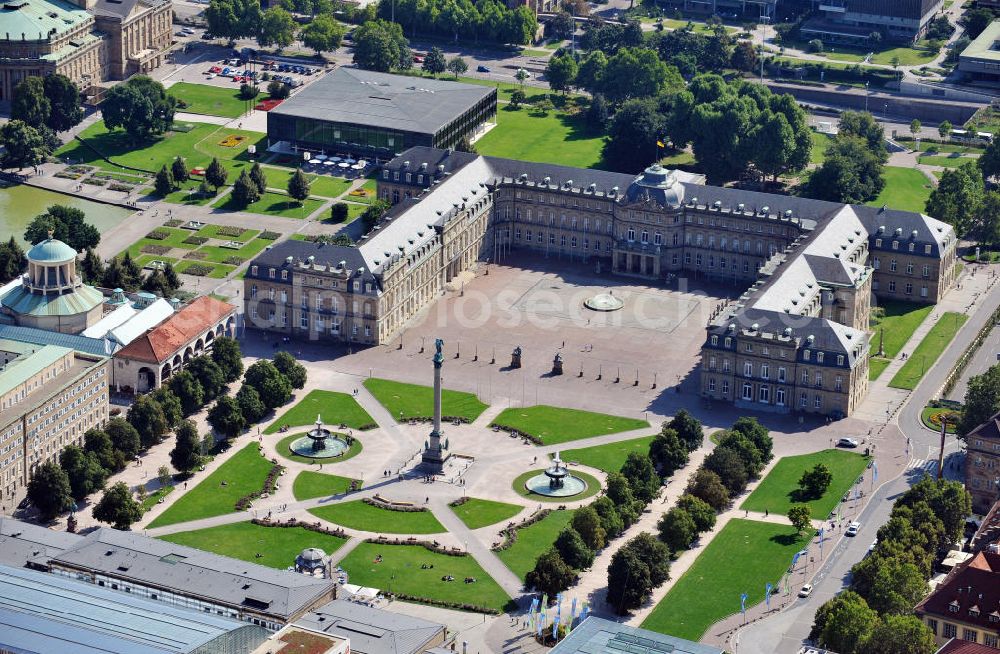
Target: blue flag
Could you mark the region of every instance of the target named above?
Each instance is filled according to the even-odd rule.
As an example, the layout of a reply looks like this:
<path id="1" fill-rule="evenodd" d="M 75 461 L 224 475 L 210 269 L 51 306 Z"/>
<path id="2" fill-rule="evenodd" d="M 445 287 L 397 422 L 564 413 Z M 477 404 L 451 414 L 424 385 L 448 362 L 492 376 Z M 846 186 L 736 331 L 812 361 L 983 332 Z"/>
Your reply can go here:
<path id="1" fill-rule="evenodd" d="M 560 616 L 557 614 L 554 618 L 552 628 L 552 634 L 554 639 L 558 642 L 559 634 L 559 628 Z"/>
<path id="2" fill-rule="evenodd" d="M 576 616 L 577 603 L 577 599 L 575 596 L 572 600 L 570 618 L 568 624 L 571 629 Z"/>
<path id="3" fill-rule="evenodd" d="M 797 552 L 793 557 L 791 566 L 794 571 L 794 569 L 800 557 L 800 553 Z"/>
<path id="4" fill-rule="evenodd" d="M 741 607 L 741 611 L 745 616 L 746 610 L 746 601 L 748 596 L 746 592 L 745 592 L 741 594 L 740 599 Z"/>
<path id="5" fill-rule="evenodd" d="M 875 460 L 873 460 L 872 463 L 873 482 L 877 481 L 878 477 L 878 469 L 877 464 Z"/>
<path id="6" fill-rule="evenodd" d="M 822 543 L 824 536 L 825 531 L 824 527 L 821 527 L 818 533 L 820 545 Z"/>
<path id="7" fill-rule="evenodd" d="M 769 581 L 765 586 L 765 595 L 766 605 L 769 610 L 770 600 L 773 588 L 772 584 Z"/>

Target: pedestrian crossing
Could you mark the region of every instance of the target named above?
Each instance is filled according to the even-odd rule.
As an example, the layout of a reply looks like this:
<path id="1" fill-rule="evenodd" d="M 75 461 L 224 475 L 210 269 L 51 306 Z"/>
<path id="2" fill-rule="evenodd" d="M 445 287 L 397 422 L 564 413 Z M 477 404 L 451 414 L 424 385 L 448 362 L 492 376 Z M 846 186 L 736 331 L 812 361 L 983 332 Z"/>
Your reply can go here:
<path id="1" fill-rule="evenodd" d="M 938 463 L 936 459 L 914 459 L 910 464 L 910 470 L 924 470 L 929 473 L 936 472 Z"/>

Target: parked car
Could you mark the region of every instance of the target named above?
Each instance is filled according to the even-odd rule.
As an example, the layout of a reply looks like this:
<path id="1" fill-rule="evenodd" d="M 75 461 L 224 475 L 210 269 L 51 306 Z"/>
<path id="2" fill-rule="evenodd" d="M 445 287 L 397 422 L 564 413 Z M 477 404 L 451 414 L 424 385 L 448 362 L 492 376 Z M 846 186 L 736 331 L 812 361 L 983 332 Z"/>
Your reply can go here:
<path id="1" fill-rule="evenodd" d="M 208 71 L 209 73 L 213 73 L 217 74 L 221 72 L 222 72 L 222 68 L 218 66 L 211 66 Z"/>
<path id="2" fill-rule="evenodd" d="M 423 63 L 424 59 L 424 57 L 415 54 L 413 57 L 413 61 L 416 63 Z"/>
<path id="3" fill-rule="evenodd" d="M 860 522 L 855 521 L 850 523 L 845 533 L 846 536 L 852 536 L 852 537 L 857 535 L 859 531 L 861 526 Z"/>
<path id="4" fill-rule="evenodd" d="M 855 448 L 859 446 L 858 441 L 854 439 L 844 437 L 846 438 L 840 438 L 837 442 L 837 447 Z"/>
<path id="5" fill-rule="evenodd" d="M 206 79 L 212 79 L 216 77 L 217 75 L 218 74 L 214 73 L 211 72 L 206 75 Z"/>
<path id="6" fill-rule="evenodd" d="M 488 67 L 484 65 L 481 64 L 477 66 L 477 72 L 486 73 L 490 73 L 491 69 Z"/>
<path id="7" fill-rule="evenodd" d="M 806 584 L 801 587 L 797 595 L 801 598 L 806 598 L 810 596 L 813 590 L 813 584 Z"/>

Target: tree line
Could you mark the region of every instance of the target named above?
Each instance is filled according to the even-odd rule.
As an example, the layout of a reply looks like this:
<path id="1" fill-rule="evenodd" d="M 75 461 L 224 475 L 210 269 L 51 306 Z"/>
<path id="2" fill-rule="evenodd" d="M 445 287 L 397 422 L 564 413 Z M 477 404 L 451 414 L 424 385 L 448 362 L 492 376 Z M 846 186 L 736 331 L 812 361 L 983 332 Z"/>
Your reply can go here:
<path id="1" fill-rule="evenodd" d="M 520 4 L 514 9 L 509 8 L 506 3 L 494 0 L 385 0 L 379 0 L 376 16 L 386 21 L 393 21 L 413 36 L 420 34 L 442 35 L 456 41 L 460 40 L 485 41 L 522 45 L 531 43 L 537 31 L 538 24 L 535 15 L 528 6 Z"/>
<path id="2" fill-rule="evenodd" d="M 70 79 L 60 74 L 51 74 L 43 77 L 29 76 L 14 87 L 11 99 L 11 119 L 0 130 L 0 167 L 22 167 L 40 165 L 61 143 L 56 133 L 70 129 L 81 122 L 84 115 L 78 90 Z"/>

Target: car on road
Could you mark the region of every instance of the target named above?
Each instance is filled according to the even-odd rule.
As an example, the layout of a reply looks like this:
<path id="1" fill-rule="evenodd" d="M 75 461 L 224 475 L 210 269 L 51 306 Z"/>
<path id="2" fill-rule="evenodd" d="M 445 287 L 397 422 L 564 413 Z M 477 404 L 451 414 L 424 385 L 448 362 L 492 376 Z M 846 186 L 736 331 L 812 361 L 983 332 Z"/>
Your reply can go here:
<path id="1" fill-rule="evenodd" d="M 484 73 L 490 73 L 491 69 L 488 67 L 484 65 L 480 64 L 477 68 L 477 72 Z"/>
<path id="2" fill-rule="evenodd" d="M 868 549 L 866 553 L 866 556 L 872 552 L 873 552 L 876 547 L 878 543 L 878 539 L 876 538 L 877 539 L 873 540 Z"/>
<path id="3" fill-rule="evenodd" d="M 218 73 L 222 72 L 222 68 L 218 66 L 211 66 L 208 71 L 210 73 L 218 74 Z"/>
<path id="4" fill-rule="evenodd" d="M 860 522 L 855 521 L 850 523 L 845 533 L 846 536 L 856 536 L 859 532 L 861 526 Z"/>
<path id="5" fill-rule="evenodd" d="M 810 596 L 813 590 L 813 584 L 806 584 L 801 587 L 798 593 L 798 597 L 802 598 L 806 598 Z"/>
<path id="6" fill-rule="evenodd" d="M 425 57 L 415 54 L 413 58 L 414 63 L 423 63 Z"/>
<path id="7" fill-rule="evenodd" d="M 840 438 L 837 442 L 837 447 L 854 448 L 859 446 L 858 441 L 854 439 L 845 437 L 846 438 Z"/>

